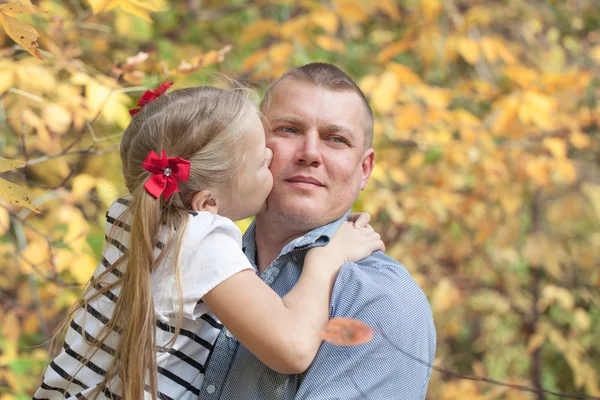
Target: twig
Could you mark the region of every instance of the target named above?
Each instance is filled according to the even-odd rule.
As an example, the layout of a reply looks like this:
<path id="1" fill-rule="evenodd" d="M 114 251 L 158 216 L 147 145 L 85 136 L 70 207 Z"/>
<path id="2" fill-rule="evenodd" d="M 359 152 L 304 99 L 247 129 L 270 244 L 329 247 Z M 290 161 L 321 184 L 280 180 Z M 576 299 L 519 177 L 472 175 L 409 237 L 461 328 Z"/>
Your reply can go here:
<path id="1" fill-rule="evenodd" d="M 28 274 L 28 280 L 31 290 L 33 294 L 33 299 L 34 307 L 36 311 L 40 324 L 39 324 L 43 335 L 43 339 L 46 340 L 49 336 L 49 332 L 43 313 L 41 305 L 41 297 L 40 299 L 37 283 L 34 276 L 32 274 Z M 24 233 L 22 225 L 18 222 L 12 224 L 14 230 L 18 254 L 21 254 L 21 251 L 27 247 L 27 240 Z"/>
<path id="2" fill-rule="evenodd" d="M 107 149 L 101 150 L 82 149 L 65 152 L 61 152 L 49 155 L 44 156 L 34 159 L 30 160 L 26 163 L 14 169 L 24 168 L 33 165 L 39 164 L 47 161 L 53 159 L 71 155 L 82 154 L 103 155 L 117 150 L 119 146 L 113 146 Z"/>
<path id="3" fill-rule="evenodd" d="M 391 340 L 380 328 L 378 331 L 387 342 L 403 354 L 417 362 L 425 365 L 442 374 L 460 379 L 484 382 L 508 388 L 527 392 L 548 394 L 562 398 L 581 399 L 600 400 L 600 397 L 582 394 L 583 395 L 550 391 L 542 388 L 534 388 L 522 385 L 512 384 L 492 379 L 485 377 L 481 377 L 472 375 L 462 374 L 447 370 L 420 359 L 405 351 Z"/>
<path id="4" fill-rule="evenodd" d="M 42 98 L 28 92 L 15 88 L 11 88 L 7 90 L 7 92 L 17 94 L 35 101 L 40 103 L 44 102 Z"/>

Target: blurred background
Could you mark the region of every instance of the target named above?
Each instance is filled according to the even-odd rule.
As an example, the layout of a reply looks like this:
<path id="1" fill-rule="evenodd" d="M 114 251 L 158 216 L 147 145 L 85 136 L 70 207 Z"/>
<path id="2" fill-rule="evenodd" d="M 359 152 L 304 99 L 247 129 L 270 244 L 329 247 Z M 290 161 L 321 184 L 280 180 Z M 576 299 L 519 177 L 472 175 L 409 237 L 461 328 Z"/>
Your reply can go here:
<path id="1" fill-rule="evenodd" d="M 48 339 L 95 268 L 104 244 L 104 216 L 107 206 L 117 197 L 125 194 L 117 149 L 121 133 L 131 119 L 128 113 L 144 90 L 171 78 L 175 88 L 214 83 L 217 71 L 264 92 L 266 85 L 292 67 L 315 61 L 333 62 L 355 79 L 368 97 L 376 116 L 375 132 L 376 166 L 371 181 L 354 208 L 370 213 L 390 255 L 404 264 L 426 293 L 432 307 L 438 335 L 436 365 L 448 371 L 533 388 L 534 393 L 433 371 L 427 399 L 544 399 L 567 398 L 534 391 L 538 388 L 577 395 L 600 396 L 600 73 L 600 3 L 596 0 L 277 0 L 243 1 L 46 0 L 33 3 L 40 8 L 0 5 L 3 28 L 0 39 L 0 399 L 28 399 L 32 395 L 47 360 Z"/>

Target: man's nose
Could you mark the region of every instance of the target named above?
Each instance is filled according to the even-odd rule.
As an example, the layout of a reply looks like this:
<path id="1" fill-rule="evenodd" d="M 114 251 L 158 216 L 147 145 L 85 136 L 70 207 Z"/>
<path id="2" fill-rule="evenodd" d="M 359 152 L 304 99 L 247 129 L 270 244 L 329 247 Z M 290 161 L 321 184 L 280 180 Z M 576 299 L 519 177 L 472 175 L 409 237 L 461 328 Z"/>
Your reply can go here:
<path id="1" fill-rule="evenodd" d="M 296 162 L 303 165 L 318 166 L 321 164 L 322 160 L 321 149 L 320 150 L 321 142 L 318 133 L 310 132 L 302 136 L 302 141 L 298 150 L 296 154 Z"/>

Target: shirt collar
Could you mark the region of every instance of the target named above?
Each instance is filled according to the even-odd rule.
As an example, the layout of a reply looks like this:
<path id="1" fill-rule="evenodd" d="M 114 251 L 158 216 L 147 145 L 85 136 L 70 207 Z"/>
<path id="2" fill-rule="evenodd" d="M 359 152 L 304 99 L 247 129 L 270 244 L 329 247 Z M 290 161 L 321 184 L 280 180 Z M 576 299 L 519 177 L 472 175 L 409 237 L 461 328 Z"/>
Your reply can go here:
<path id="1" fill-rule="evenodd" d="M 309 248 L 321 245 L 326 245 L 330 241 L 342 222 L 347 220 L 350 213 L 349 209 L 341 218 L 330 223 L 316 228 L 286 244 L 281 250 L 280 255 L 286 254 L 298 248 Z M 255 238 L 256 224 L 256 220 L 253 220 L 243 236 L 242 243 L 243 251 L 251 262 L 255 265 L 256 255 L 256 243 Z"/>

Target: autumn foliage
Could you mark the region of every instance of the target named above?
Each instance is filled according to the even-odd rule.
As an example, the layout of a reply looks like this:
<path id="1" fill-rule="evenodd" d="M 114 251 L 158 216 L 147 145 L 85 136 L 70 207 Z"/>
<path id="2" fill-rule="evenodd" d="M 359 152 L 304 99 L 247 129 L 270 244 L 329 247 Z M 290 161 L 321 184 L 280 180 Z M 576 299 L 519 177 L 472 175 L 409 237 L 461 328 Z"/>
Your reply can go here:
<path id="1" fill-rule="evenodd" d="M 432 305 L 438 336 L 436 365 L 455 372 L 531 387 L 582 395 L 600 396 L 600 103 L 600 8 L 595 0 L 334 0 L 329 2 L 272 0 L 248 2 L 135 0 L 42 0 L 34 5 L 25 0 L 0 6 L 4 34 L 0 38 L 0 399 L 30 398 L 47 359 L 47 340 L 95 266 L 104 243 L 103 216 L 112 199 L 125 193 L 116 149 L 132 108 L 143 91 L 171 78 L 177 87 L 223 82 L 210 76 L 217 71 L 260 89 L 289 68 L 313 61 L 333 62 L 354 77 L 371 102 L 376 118 L 375 133 L 376 167 L 367 190 L 360 196 L 356 209 L 370 212 L 391 256 L 403 263 L 423 288 Z M 482 381 L 462 379 L 434 371 L 427 396 L 432 399 L 541 399 L 553 396 L 512 389 Z M 388 338 L 400 347 L 403 338 Z"/>

